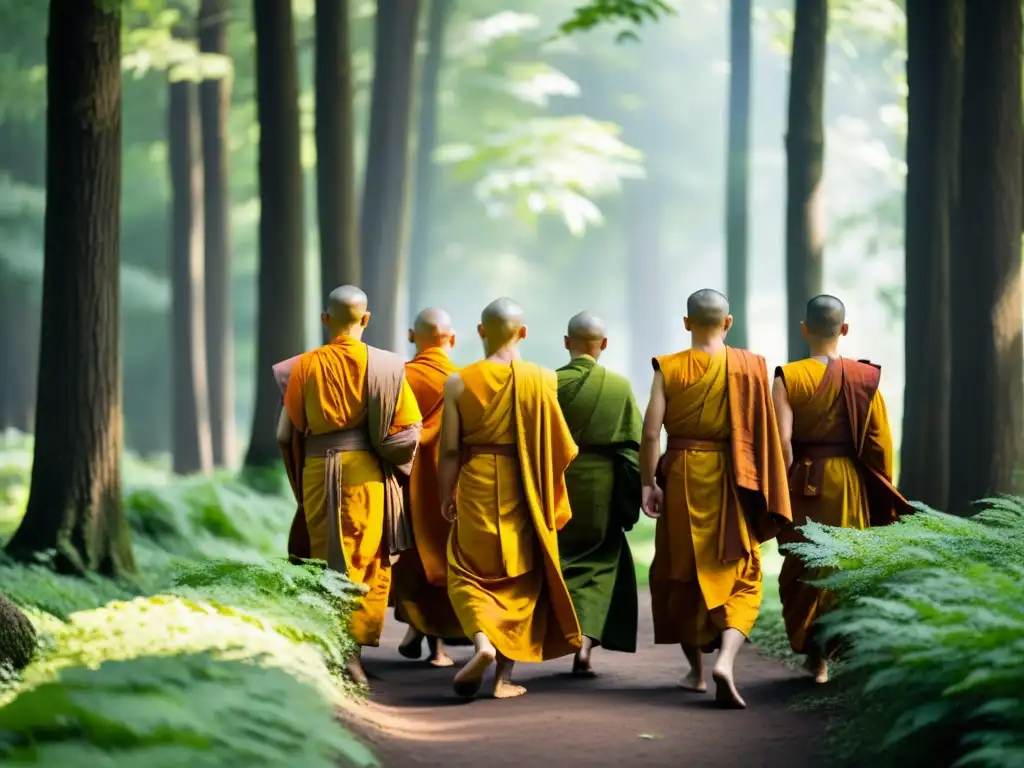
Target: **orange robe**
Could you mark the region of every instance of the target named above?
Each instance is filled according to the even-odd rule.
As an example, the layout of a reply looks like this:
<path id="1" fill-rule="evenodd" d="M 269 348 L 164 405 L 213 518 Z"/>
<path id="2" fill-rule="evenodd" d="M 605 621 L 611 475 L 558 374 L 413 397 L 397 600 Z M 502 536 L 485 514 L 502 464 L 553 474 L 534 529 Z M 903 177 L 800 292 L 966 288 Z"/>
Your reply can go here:
<path id="1" fill-rule="evenodd" d="M 326 510 L 325 459 L 305 456 L 302 475 L 303 509 L 309 536 L 311 558 L 327 560 L 328 514 L 337 515 L 348 579 L 369 590 L 359 598 L 351 617 L 352 639 L 360 646 L 378 646 L 386 612 L 391 579 L 390 559 L 384 548 L 384 478 L 378 459 L 372 451 L 347 451 L 341 454 L 342 486 L 338 510 Z M 302 355 L 293 368 L 285 394 L 285 407 L 295 428 L 306 435 L 320 435 L 365 426 L 367 422 L 367 348 L 364 343 L 342 335 L 330 343 Z M 422 418 L 414 395 L 405 381 L 392 422 L 391 434 L 414 425 Z"/>
<path id="2" fill-rule="evenodd" d="M 462 629 L 451 605 L 447 590 L 447 547 L 451 526 L 441 515 L 438 470 L 440 428 L 443 409 L 443 389 L 447 377 L 458 370 L 443 349 L 431 348 L 417 355 L 406 364 L 406 379 L 416 398 L 424 420 L 420 443 L 409 485 L 409 507 L 416 547 L 402 555 L 394 567 L 395 616 L 425 635 L 450 639 L 462 637 Z"/>
<path id="3" fill-rule="evenodd" d="M 790 517 L 781 447 L 767 385 L 767 371 L 762 357 L 728 347 L 713 355 L 695 349 L 656 358 L 653 365 L 664 375 L 666 407 L 664 422 L 670 446 L 659 467 L 659 483 L 665 494 L 663 513 L 657 522 L 654 559 L 649 573 L 656 643 L 684 644 L 710 649 L 717 645 L 722 630 L 733 627 L 748 636 L 757 618 L 762 599 L 762 577 L 759 543 L 774 536 L 779 518 L 786 520 Z"/>
<path id="4" fill-rule="evenodd" d="M 503 656 L 514 661 L 537 662 L 574 653 L 582 644 L 579 624 L 569 593 L 560 572 L 557 533 L 572 517 L 563 473 L 578 451 L 559 409 L 555 373 L 518 360 L 509 365 L 483 360 L 460 371 L 465 388 L 459 402 L 462 445 L 465 453 L 459 477 L 457 495 L 457 516 L 448 545 L 448 590 L 454 610 L 467 637 L 483 632 Z"/>
<path id="5" fill-rule="evenodd" d="M 887 524 L 906 510 L 906 502 L 891 486 L 893 450 L 886 405 L 877 387 L 877 369 L 866 363 L 839 359 L 827 365 L 818 359 L 805 359 L 776 368 L 776 377 L 782 377 L 792 410 L 794 461 L 789 473 L 793 522 L 779 534 L 780 544 L 802 541 L 798 528 L 810 521 L 829 526 L 860 529 Z M 832 605 L 831 595 L 807 583 L 825 575 L 817 570 L 807 569 L 798 555 L 786 554 L 778 582 L 784 619 L 793 652 L 806 654 L 811 648 L 811 628 L 819 616 Z"/>

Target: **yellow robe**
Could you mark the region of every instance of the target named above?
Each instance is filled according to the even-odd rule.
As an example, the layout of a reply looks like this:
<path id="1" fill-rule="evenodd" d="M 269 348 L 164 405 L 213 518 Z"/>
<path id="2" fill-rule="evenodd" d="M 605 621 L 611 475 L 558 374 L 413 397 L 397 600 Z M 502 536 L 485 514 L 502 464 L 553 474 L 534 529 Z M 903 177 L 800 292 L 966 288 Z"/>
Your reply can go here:
<path id="1" fill-rule="evenodd" d="M 815 445 L 838 443 L 850 445 L 850 455 L 820 458 L 820 478 L 798 474 L 805 462 L 798 455 L 790 474 L 792 478 L 800 477 L 799 487 L 791 487 L 792 525 L 785 527 L 778 537 L 781 545 L 802 539 L 796 528 L 812 521 L 829 526 L 859 529 L 870 527 L 868 498 L 857 460 L 853 456 L 853 439 L 841 376 L 823 383 L 827 365 L 817 359 L 805 359 L 785 365 L 776 371 L 782 375 L 793 414 L 793 443 Z M 810 649 L 809 638 L 812 625 L 831 604 L 831 595 L 806 583 L 822 576 L 817 570 L 807 569 L 797 555 L 786 555 L 779 577 L 779 587 L 785 624 L 793 652 L 806 654 Z M 882 446 L 884 473 L 892 477 L 892 442 L 886 406 L 881 393 L 876 391 L 871 401 L 865 425 L 873 445 Z M 806 459 L 806 467 L 812 466 L 812 460 Z M 820 385 L 828 388 L 819 392 Z"/>
<path id="2" fill-rule="evenodd" d="M 391 579 L 390 559 L 382 547 L 384 519 L 384 482 L 377 457 L 370 451 L 342 452 L 342 488 L 338 510 L 327 510 L 324 458 L 306 456 L 302 476 L 303 505 L 310 542 L 310 557 L 327 560 L 328 513 L 338 516 L 348 578 L 357 584 L 365 585 L 369 591 L 359 599 L 351 618 L 352 639 L 360 646 L 378 646 L 386 613 Z M 323 434 L 366 425 L 368 404 L 366 391 L 367 345 L 346 336 L 341 336 L 328 344 L 302 355 L 293 369 L 285 395 L 285 407 L 295 428 L 305 434 Z M 414 395 L 405 381 L 398 401 L 390 432 L 394 433 L 419 422 L 421 417 Z"/>
<path id="3" fill-rule="evenodd" d="M 712 356 L 698 350 L 689 350 L 655 359 L 665 379 L 666 408 L 664 422 L 669 438 L 684 438 L 719 442 L 719 449 L 690 449 L 679 451 L 670 465 L 661 467 L 666 504 L 656 526 L 655 554 L 649 574 L 656 643 L 684 644 L 709 649 L 717 644 L 722 630 L 733 627 L 748 636 L 756 620 L 762 599 L 760 548 L 745 514 L 736 514 L 743 553 L 738 559 L 725 559 L 726 530 L 724 525 L 729 505 L 739 505 L 729 445 L 731 430 L 727 384 L 726 353 L 724 349 Z"/>
<path id="4" fill-rule="evenodd" d="M 467 450 L 460 472 L 457 494 L 457 517 L 448 546 L 448 591 L 466 637 L 483 631 L 501 654 L 512 661 L 535 662 L 571 654 L 581 646 L 582 639 L 576 614 L 560 572 L 557 533 L 571 518 L 563 472 L 578 452 L 558 406 L 556 374 L 517 360 L 511 366 L 483 360 L 460 371 L 466 389 L 459 401 L 462 446 Z M 471 446 L 515 446 L 518 456 L 467 452 Z"/>
<path id="5" fill-rule="evenodd" d="M 447 545 L 452 526 L 441 516 L 438 474 L 439 438 L 443 406 L 443 389 L 447 377 L 458 370 L 451 362 L 446 352 L 438 347 L 423 351 L 406 364 L 406 379 L 415 396 L 423 417 L 421 439 L 409 484 L 409 505 L 416 548 L 403 554 L 394 567 L 394 585 L 396 617 L 428 636 L 452 639 L 461 637 L 463 633 L 447 593 Z"/>

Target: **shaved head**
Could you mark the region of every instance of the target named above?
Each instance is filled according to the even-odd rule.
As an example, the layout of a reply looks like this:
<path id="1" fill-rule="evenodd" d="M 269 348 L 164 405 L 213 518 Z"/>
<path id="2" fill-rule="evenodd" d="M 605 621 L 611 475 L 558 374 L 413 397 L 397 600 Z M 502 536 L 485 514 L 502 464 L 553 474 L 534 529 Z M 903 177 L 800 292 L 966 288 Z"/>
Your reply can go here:
<path id="1" fill-rule="evenodd" d="M 829 295 L 820 295 L 811 299 L 807 305 L 804 323 L 807 333 L 818 338 L 827 339 L 835 338 L 843 333 L 843 329 L 846 323 L 845 312 L 845 305 L 836 297 Z"/>
<path id="2" fill-rule="evenodd" d="M 524 311 L 521 306 L 511 299 L 503 297 L 492 302 L 486 306 L 481 314 L 481 322 L 478 328 L 479 335 L 484 340 L 487 353 L 491 354 L 501 347 L 516 343 L 525 337 Z"/>
<path id="3" fill-rule="evenodd" d="M 702 328 L 711 328 L 723 325 L 730 316 L 728 300 L 723 294 L 712 289 L 702 289 L 695 292 L 688 297 L 686 307 L 688 326 Z"/>
<path id="4" fill-rule="evenodd" d="M 367 310 L 368 304 L 368 299 L 365 293 L 358 287 L 351 285 L 346 285 L 334 289 L 328 296 L 327 309 L 322 315 L 322 320 L 333 338 L 341 334 L 353 335 L 359 337 L 369 320 L 370 314 Z M 358 329 L 356 333 L 351 332 Z"/>
<path id="5" fill-rule="evenodd" d="M 437 347 L 448 349 L 454 346 L 455 335 L 452 328 L 452 321 L 448 313 L 439 308 L 430 307 L 423 310 L 416 316 L 413 327 L 409 332 L 409 341 L 415 345 L 418 353 L 430 348 Z"/>
<path id="6" fill-rule="evenodd" d="M 583 311 L 573 316 L 569 321 L 567 331 L 567 336 L 576 341 L 587 342 L 599 341 L 605 337 L 605 326 L 603 321 L 595 315 L 587 311 Z"/>

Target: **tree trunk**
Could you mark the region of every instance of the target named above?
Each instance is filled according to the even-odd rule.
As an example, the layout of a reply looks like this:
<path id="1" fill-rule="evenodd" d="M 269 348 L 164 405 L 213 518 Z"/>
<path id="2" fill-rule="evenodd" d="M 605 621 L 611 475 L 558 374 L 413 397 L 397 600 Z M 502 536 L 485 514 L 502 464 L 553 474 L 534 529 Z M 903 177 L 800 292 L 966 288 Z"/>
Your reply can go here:
<path id="1" fill-rule="evenodd" d="M 409 134 L 415 52 L 420 0 L 378 0 L 375 34 L 374 70 L 367 161 L 360 230 L 363 260 L 363 280 L 373 316 L 366 335 L 367 342 L 386 349 L 394 349 L 398 341 L 398 302 L 402 286 L 409 169 Z"/>
<path id="2" fill-rule="evenodd" d="M 237 458 L 235 427 L 235 399 L 231 286 L 232 249 L 228 160 L 228 117 L 230 106 L 231 79 L 227 77 L 200 83 L 201 126 L 204 179 L 206 352 L 209 392 L 209 409 L 214 466 L 233 468 Z M 227 55 L 227 30 L 230 8 L 229 0 L 203 0 L 199 14 L 199 48 L 204 53 Z"/>
<path id="3" fill-rule="evenodd" d="M 408 313 L 411 318 L 422 309 L 429 277 L 429 260 L 432 254 L 433 223 L 436 212 L 434 201 L 437 173 L 433 157 L 437 144 L 438 102 L 439 77 L 444 58 L 444 43 L 446 26 L 452 10 L 452 0 L 430 0 L 427 28 L 427 45 L 420 85 L 411 235 L 409 260 L 410 264 Z"/>
<path id="4" fill-rule="evenodd" d="M 950 379 L 950 265 L 957 186 L 963 51 L 963 0 L 909 0 L 907 4 L 908 46 L 907 76 L 909 84 L 905 245 L 905 388 L 899 485 L 904 494 L 938 509 L 946 509 L 950 469 L 949 459 Z"/>
<path id="5" fill-rule="evenodd" d="M 787 162 L 786 259 L 788 356 L 791 362 L 809 354 L 800 329 L 807 302 L 822 291 L 823 278 L 824 218 L 821 184 L 823 172 L 824 138 L 823 114 L 828 10 L 828 0 L 796 0 L 791 62 L 787 133 L 786 138 Z"/>
<path id="6" fill-rule="evenodd" d="M 173 470 L 180 474 L 212 472 L 212 445 L 210 427 L 205 337 L 203 157 L 202 159 L 197 86 L 188 80 L 169 83 L 168 132 L 168 153 L 172 190 L 171 247 L 173 370 L 172 445 Z"/>
<path id="7" fill-rule="evenodd" d="M 669 320 L 666 316 L 663 288 L 666 271 L 663 240 L 664 221 L 663 208 L 663 189 L 653 176 L 647 179 L 629 182 L 625 189 L 625 205 L 626 247 L 631 259 L 640 260 L 627 266 L 628 280 L 628 300 L 630 324 L 630 377 L 633 381 L 649 383 L 653 374 L 652 357 L 670 352 Z"/>
<path id="8" fill-rule="evenodd" d="M 964 513 L 972 501 L 996 492 L 1012 492 L 1024 420 L 1024 348 L 1022 344 L 1021 284 L 1021 144 L 1022 138 L 1021 71 L 1021 6 L 1018 0 L 990 0 L 966 3 L 959 212 L 957 245 L 953 255 L 951 279 L 956 292 L 956 322 L 952 324 L 950 455 L 950 510 Z"/>
<path id="9" fill-rule="evenodd" d="M 751 76 L 751 0 L 732 0 L 730 27 L 730 77 L 726 215 L 727 291 L 734 320 L 730 335 L 730 344 L 742 348 L 748 347 L 748 323 L 749 317 L 747 277 L 749 142 L 749 127 Z"/>
<path id="10" fill-rule="evenodd" d="M 260 261 L 258 288 L 258 307 L 256 394 L 251 439 L 245 462 L 246 466 L 255 467 L 271 465 L 280 459 L 275 432 L 280 406 L 280 394 L 272 374 L 272 366 L 282 360 L 302 352 L 305 346 L 304 261 L 302 191 L 297 65 L 291 4 L 289 0 L 252 0 L 256 45 L 256 66 L 258 117 L 260 128 L 259 151 L 259 175 L 261 214 L 259 229 Z"/>
<path id="11" fill-rule="evenodd" d="M 358 285 L 361 279 L 356 211 L 357 207 L 354 149 L 354 117 L 349 10 L 348 0 L 317 0 L 315 24 L 316 40 L 315 65 L 318 223 L 319 221 L 321 294 L 325 295 L 342 284 Z"/>
<path id="12" fill-rule="evenodd" d="M 95 570 L 112 577 L 134 569 L 129 532 L 123 512 L 120 465 L 122 453 L 121 366 L 119 344 L 119 262 L 122 126 L 120 45 L 121 23 L 119 10 L 104 10 L 99 3 L 76 0 L 50 0 L 47 52 L 47 203 L 45 219 L 45 255 L 37 427 L 29 500 L 25 516 L 6 550 L 21 561 L 48 550 L 56 550 L 55 567 L 68 572 Z"/>

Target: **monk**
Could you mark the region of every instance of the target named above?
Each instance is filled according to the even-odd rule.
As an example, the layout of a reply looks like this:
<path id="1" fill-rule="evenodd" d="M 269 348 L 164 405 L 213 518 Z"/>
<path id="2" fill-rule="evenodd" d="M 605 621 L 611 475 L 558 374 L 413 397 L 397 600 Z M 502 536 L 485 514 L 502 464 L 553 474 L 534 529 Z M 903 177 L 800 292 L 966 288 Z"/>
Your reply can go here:
<path id="1" fill-rule="evenodd" d="M 891 523 L 912 508 L 892 485 L 893 446 L 885 402 L 879 389 L 880 367 L 869 362 L 841 358 L 838 353 L 839 340 L 848 333 L 844 304 L 834 296 L 822 295 L 811 299 L 800 327 L 809 347 L 811 357 L 776 368 L 773 386 L 773 398 L 790 484 L 793 524 L 784 526 L 778 538 L 782 545 L 803 540 L 798 529 L 810 520 L 823 525 L 860 529 Z M 806 668 L 818 683 L 828 682 L 828 655 L 813 639 L 813 624 L 830 605 L 829 595 L 808 583 L 824 575 L 806 568 L 796 554 L 786 554 L 779 580 L 784 619 L 793 652 L 807 656 Z"/>
<path id="2" fill-rule="evenodd" d="M 583 635 L 583 645 L 574 658 L 573 675 L 592 677 L 591 651 L 596 645 L 612 651 L 635 653 L 638 617 L 637 585 L 633 559 L 625 534 L 638 520 L 641 502 L 639 458 L 642 418 L 628 381 L 597 363 L 608 342 L 603 321 L 591 313 L 582 312 L 570 319 L 564 342 L 571 361 L 557 371 L 559 404 L 580 452 L 565 474 L 573 518 L 558 535 L 562 573 L 572 597 Z"/>
<path id="3" fill-rule="evenodd" d="M 438 460 L 444 384 L 448 377 L 457 370 L 448 356 L 456 341 L 450 316 L 441 309 L 429 308 L 419 313 L 408 336 L 410 343 L 415 344 L 416 354 L 405 366 L 406 376 L 423 417 L 421 440 L 409 487 L 409 508 L 416 548 L 404 554 L 394 567 L 395 618 L 410 626 L 398 649 L 402 656 L 412 659 L 421 658 L 423 639 L 427 639 L 430 665 L 448 668 L 455 663 L 445 650 L 443 638 L 461 637 L 463 631 L 452 608 L 447 589 L 447 546 L 451 525 L 441 514 L 438 480 Z"/>
<path id="4" fill-rule="evenodd" d="M 644 421 L 641 456 L 644 513 L 657 520 L 654 559 L 649 573 L 656 644 L 680 644 L 691 669 L 678 685 L 695 693 L 707 691 L 702 653 L 720 649 L 712 671 L 718 704 L 730 708 L 745 708 L 734 681 L 734 660 L 756 620 L 762 600 L 762 577 L 759 544 L 776 536 L 780 521 L 791 519 L 782 449 L 772 404 L 765 360 L 759 355 L 726 346 L 725 339 L 733 321 L 725 295 L 706 288 L 689 296 L 684 323 L 692 338 L 691 349 L 653 359 L 655 373 Z M 659 459 L 662 426 L 668 433 L 667 452 Z"/>
<path id="5" fill-rule="evenodd" d="M 283 404 L 292 428 L 304 437 L 304 457 L 301 478 L 303 509 L 311 558 L 326 560 L 329 568 L 346 573 L 349 579 L 364 589 L 351 616 L 351 634 L 358 647 L 378 646 L 387 608 L 393 558 L 412 547 L 412 534 L 405 515 L 399 478 L 410 473 L 420 436 L 421 415 L 414 395 L 405 379 L 404 364 L 398 356 L 366 345 L 360 339 L 370 319 L 365 293 L 353 285 L 334 289 L 322 318 L 332 341 L 297 358 L 289 375 Z M 357 683 L 368 684 L 359 653 L 349 661 L 349 671 Z"/>
<path id="6" fill-rule="evenodd" d="M 472 697 L 479 691 L 485 670 L 497 659 L 494 696 L 499 699 L 520 696 L 527 690 L 512 683 L 513 662 L 539 662 L 572 654 L 581 647 L 580 627 L 570 596 L 560 572 L 557 534 L 571 518 L 564 473 L 578 451 L 558 406 L 556 374 L 520 359 L 519 343 L 528 336 L 522 308 L 506 297 L 485 307 L 478 328 L 486 358 L 451 375 L 445 383 L 439 470 L 442 513 L 454 523 L 448 546 L 448 592 L 465 635 L 473 639 L 475 654 L 455 677 L 455 691 L 459 696 Z"/>

